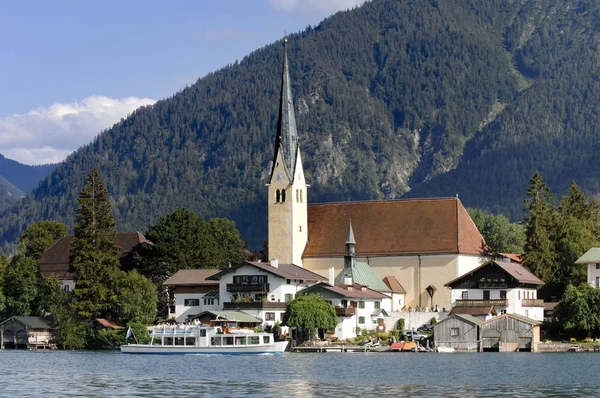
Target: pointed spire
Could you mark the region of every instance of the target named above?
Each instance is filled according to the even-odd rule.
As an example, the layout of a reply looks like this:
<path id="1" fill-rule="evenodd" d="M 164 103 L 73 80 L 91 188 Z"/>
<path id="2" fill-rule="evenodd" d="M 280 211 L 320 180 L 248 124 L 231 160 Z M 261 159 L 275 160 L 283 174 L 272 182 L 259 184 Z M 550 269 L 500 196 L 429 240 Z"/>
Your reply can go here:
<path id="1" fill-rule="evenodd" d="M 350 220 L 348 228 L 347 236 L 345 244 L 356 244 L 353 231 L 351 220 Z"/>
<path id="2" fill-rule="evenodd" d="M 280 101 L 274 159 L 274 164 L 278 153 L 280 150 L 281 152 L 285 168 L 291 180 L 294 179 L 295 166 L 298 146 L 298 142 L 296 123 L 292 96 L 287 53 L 287 36 L 284 40 L 284 55 L 282 76 L 281 85 Z"/>

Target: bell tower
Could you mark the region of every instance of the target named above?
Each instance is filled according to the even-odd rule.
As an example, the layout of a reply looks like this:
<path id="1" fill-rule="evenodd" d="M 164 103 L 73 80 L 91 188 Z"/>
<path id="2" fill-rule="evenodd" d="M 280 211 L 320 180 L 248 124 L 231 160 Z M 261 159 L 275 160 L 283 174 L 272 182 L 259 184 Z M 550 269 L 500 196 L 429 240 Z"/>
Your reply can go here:
<path id="1" fill-rule="evenodd" d="M 289 73 L 287 50 L 287 38 L 284 38 L 284 53 L 278 121 L 274 149 L 273 163 L 268 185 L 268 243 L 269 259 L 278 259 L 278 263 L 291 263 L 302 267 L 302 255 L 307 242 L 307 186 L 303 170 L 296 126 Z"/>

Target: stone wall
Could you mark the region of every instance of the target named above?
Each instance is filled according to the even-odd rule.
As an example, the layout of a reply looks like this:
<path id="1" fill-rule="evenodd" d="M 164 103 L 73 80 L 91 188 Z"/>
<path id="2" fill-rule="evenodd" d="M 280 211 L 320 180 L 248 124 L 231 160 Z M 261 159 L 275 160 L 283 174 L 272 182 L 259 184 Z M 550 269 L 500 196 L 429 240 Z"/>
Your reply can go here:
<path id="1" fill-rule="evenodd" d="M 396 312 L 391 312 L 386 319 L 386 331 L 395 330 L 397 327 L 397 323 L 400 318 L 405 319 L 405 330 L 416 330 L 417 328 L 425 323 L 429 323 L 432 317 L 435 317 L 438 322 L 444 319 L 448 316 L 448 312 L 436 312 L 414 311 L 400 311 Z"/>

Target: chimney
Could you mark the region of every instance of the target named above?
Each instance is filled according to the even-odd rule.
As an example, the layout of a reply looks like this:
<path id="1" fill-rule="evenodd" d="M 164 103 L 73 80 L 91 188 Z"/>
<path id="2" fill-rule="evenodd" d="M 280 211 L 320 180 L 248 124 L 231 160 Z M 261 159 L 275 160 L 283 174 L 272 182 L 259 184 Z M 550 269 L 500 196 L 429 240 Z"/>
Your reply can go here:
<path id="1" fill-rule="evenodd" d="M 330 267 L 329 270 L 329 278 L 328 283 L 332 286 L 336 285 L 335 284 L 335 279 L 334 274 L 335 270 L 334 267 Z"/>
<path id="2" fill-rule="evenodd" d="M 278 268 L 278 259 L 276 258 L 274 258 L 270 260 L 270 265 L 274 268 Z"/>

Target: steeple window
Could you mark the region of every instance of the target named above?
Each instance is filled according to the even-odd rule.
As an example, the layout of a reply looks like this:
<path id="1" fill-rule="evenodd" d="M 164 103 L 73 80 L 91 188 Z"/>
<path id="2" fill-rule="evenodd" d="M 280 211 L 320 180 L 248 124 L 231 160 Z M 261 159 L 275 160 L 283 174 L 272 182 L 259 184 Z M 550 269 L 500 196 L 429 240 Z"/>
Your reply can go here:
<path id="1" fill-rule="evenodd" d="M 282 189 L 281 192 L 281 202 L 284 203 L 286 198 L 286 193 L 285 189 Z"/>
<path id="2" fill-rule="evenodd" d="M 298 203 L 300 202 L 299 195 L 299 191 L 297 188 L 296 193 L 296 202 Z"/>
<path id="3" fill-rule="evenodd" d="M 281 195 L 280 190 L 276 190 L 276 203 L 279 203 L 281 198 Z"/>
<path id="4" fill-rule="evenodd" d="M 301 190 L 299 190 L 300 202 L 301 203 L 303 203 L 303 191 Z"/>

